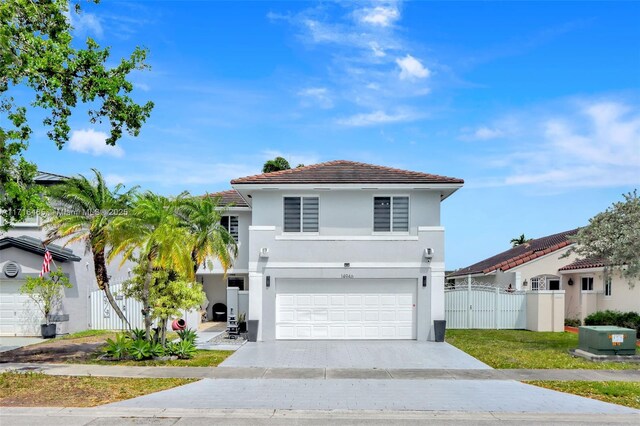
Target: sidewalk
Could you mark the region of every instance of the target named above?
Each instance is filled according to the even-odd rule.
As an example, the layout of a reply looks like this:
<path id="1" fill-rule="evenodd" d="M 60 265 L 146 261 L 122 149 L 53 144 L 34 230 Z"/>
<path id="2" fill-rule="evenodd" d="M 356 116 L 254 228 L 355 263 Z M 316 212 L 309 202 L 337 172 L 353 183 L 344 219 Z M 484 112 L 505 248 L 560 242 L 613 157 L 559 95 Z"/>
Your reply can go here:
<path id="1" fill-rule="evenodd" d="M 569 381 L 573 380 L 596 381 L 617 381 L 640 382 L 640 370 L 573 370 L 551 369 L 434 369 L 351 369 L 323 368 L 257 368 L 227 367 L 147 367 L 113 366 L 78 364 L 36 364 L 8 363 L 0 365 L 0 371 L 35 371 L 50 375 L 127 377 L 148 378 L 207 378 L 230 379 L 314 379 L 319 380 L 342 379 L 419 380 L 447 379 L 456 380 L 515 380 L 519 381 L 538 380 L 548 380 Z"/>
<path id="2" fill-rule="evenodd" d="M 359 424 L 374 425 L 394 425 L 423 424 L 428 423 L 434 425 L 480 425 L 485 424 L 518 425 L 560 424 L 565 425 L 586 425 L 638 424 L 638 414 L 562 414 L 491 412 L 387 411 L 297 410 L 257 410 L 183 409 L 101 408 L 11 408 L 3 407 L 0 416 L 1 421 L 16 426 L 38 424 L 45 424 L 50 426 L 95 425 L 117 424 L 122 425 L 187 425 L 191 426 L 206 425 L 252 425 L 275 424 L 310 425 L 332 424 L 353 425 Z"/>

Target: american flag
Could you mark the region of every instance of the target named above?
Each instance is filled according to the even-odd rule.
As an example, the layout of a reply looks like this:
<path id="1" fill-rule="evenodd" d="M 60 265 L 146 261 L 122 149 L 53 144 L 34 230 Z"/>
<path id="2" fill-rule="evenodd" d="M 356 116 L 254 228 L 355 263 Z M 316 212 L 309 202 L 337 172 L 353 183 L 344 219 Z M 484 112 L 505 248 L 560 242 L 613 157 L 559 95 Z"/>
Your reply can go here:
<path id="1" fill-rule="evenodd" d="M 40 273 L 40 277 L 43 277 L 44 274 L 50 272 L 50 265 L 53 259 L 51 254 L 49 250 L 45 248 L 45 252 L 41 271 Z"/>

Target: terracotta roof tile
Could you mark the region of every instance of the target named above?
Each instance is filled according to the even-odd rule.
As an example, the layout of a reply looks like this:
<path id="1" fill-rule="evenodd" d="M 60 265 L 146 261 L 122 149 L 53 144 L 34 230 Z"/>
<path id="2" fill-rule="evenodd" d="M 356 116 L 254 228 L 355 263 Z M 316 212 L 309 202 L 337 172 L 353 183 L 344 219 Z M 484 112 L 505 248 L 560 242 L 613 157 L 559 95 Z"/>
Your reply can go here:
<path id="1" fill-rule="evenodd" d="M 575 229 L 532 240 L 526 244 L 520 245 L 464 268 L 459 269 L 450 274 L 449 277 L 464 276 L 464 275 L 482 273 L 486 274 L 499 269 L 506 271 L 542 256 L 554 252 L 573 243 L 568 238 L 576 233 L 579 229 Z"/>
<path id="2" fill-rule="evenodd" d="M 249 207 L 249 206 L 243 197 L 235 190 L 231 189 L 232 190 L 228 190 L 210 194 L 207 194 L 212 197 L 221 197 L 220 203 L 224 206 L 228 206 L 230 203 L 234 207 Z"/>
<path id="3" fill-rule="evenodd" d="M 312 184 L 316 183 L 329 184 L 374 183 L 423 184 L 427 183 L 444 184 L 460 184 L 465 183 L 462 179 L 411 171 L 344 160 L 338 160 L 308 166 L 239 178 L 231 181 L 231 185 L 252 184 Z"/>
<path id="4" fill-rule="evenodd" d="M 599 268 L 603 268 L 606 264 L 605 260 L 600 258 L 587 258 L 583 259 L 577 260 L 572 263 L 565 266 L 559 269 L 561 271 L 574 270 L 580 269 Z"/>

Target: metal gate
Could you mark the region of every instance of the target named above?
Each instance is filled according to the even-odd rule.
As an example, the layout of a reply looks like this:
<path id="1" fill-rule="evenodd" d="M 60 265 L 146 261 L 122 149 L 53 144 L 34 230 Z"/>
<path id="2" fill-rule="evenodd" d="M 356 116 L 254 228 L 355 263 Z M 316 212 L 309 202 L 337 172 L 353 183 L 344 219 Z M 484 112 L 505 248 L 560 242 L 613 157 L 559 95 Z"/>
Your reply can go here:
<path id="1" fill-rule="evenodd" d="M 89 326 L 91 329 L 106 330 L 121 330 L 126 329 L 126 325 L 120 319 L 114 311 L 107 298 L 102 290 L 92 291 L 89 297 L 90 307 L 90 322 Z M 117 304 L 120 308 L 130 323 L 132 328 L 143 328 L 144 324 L 142 312 L 142 303 L 132 298 L 126 298 L 123 293 L 123 284 L 113 284 L 110 287 Z"/>
<path id="2" fill-rule="evenodd" d="M 491 286 L 474 284 L 470 281 L 462 287 L 445 289 L 445 316 L 447 329 L 526 329 L 526 295 L 524 291 L 513 291 Z"/>

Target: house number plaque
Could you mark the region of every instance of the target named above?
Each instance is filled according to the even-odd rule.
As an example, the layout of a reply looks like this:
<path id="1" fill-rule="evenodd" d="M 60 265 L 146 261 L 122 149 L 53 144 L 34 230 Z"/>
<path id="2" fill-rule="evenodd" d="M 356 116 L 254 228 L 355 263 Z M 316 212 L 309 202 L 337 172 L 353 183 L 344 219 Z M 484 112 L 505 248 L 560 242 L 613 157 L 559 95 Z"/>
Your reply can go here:
<path id="1" fill-rule="evenodd" d="M 354 279 L 354 275 L 352 274 L 341 274 L 341 278 L 344 279 Z"/>

